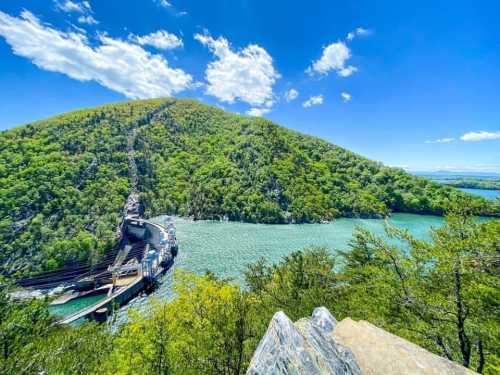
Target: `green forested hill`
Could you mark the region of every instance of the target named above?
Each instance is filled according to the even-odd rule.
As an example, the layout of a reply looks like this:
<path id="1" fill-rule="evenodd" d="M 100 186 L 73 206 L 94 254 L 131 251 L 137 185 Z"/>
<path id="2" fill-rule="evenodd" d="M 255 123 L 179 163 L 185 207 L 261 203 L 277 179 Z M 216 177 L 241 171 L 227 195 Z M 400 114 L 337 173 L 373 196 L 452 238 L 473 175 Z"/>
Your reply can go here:
<path id="1" fill-rule="evenodd" d="M 250 118 L 233 114 L 189 100 L 161 99 L 100 106 L 94 109 L 77 111 L 0 133 L 0 264 L 3 273 L 19 273 L 56 268 L 69 262 L 86 261 L 101 254 L 111 247 L 129 188 L 126 145 L 131 129 L 138 129 L 135 147 L 139 173 L 139 189 L 146 206 L 146 216 L 167 213 L 193 216 L 197 218 L 217 218 L 225 216 L 232 220 L 273 223 L 298 222 L 317 222 L 341 216 L 379 216 L 394 211 L 441 214 L 451 196 L 461 194 L 456 190 L 371 161 L 320 139 L 300 134 L 259 118 Z M 479 198 L 475 198 L 484 213 L 495 214 L 498 210 Z"/>

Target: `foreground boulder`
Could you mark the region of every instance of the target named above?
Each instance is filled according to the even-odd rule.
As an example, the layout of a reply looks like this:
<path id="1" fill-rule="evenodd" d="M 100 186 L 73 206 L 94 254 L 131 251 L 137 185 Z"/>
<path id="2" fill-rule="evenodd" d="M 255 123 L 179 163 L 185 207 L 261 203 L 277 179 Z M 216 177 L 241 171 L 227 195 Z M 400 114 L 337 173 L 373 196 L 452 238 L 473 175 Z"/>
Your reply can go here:
<path id="1" fill-rule="evenodd" d="M 251 361 L 247 374 L 339 374 L 352 375 L 362 374 L 350 350 L 339 345 L 331 336 L 331 332 L 335 326 L 336 322 L 326 308 L 320 308 L 315 310 L 312 317 L 299 320 L 294 324 L 282 311 L 275 314 Z"/>
<path id="2" fill-rule="evenodd" d="M 347 318 L 338 323 L 332 334 L 337 341 L 351 349 L 364 375 L 382 374 L 387 375 L 423 374 L 428 375 L 449 374 L 464 375 L 476 373 L 444 358 L 434 354 L 410 342 L 373 325 L 365 321 L 357 321 Z"/>
<path id="3" fill-rule="evenodd" d="M 310 318 L 304 318 L 294 323 L 282 312 L 276 313 L 270 323 L 267 331 L 255 352 L 247 371 L 247 375 L 281 374 L 285 375 L 312 374 L 329 374 L 342 375 L 346 374 L 389 375 L 423 374 L 428 375 L 446 374 L 467 375 L 476 373 L 446 359 L 431 353 L 420 347 L 364 321 L 357 322 L 348 318 L 338 323 L 325 307 L 316 308 Z"/>

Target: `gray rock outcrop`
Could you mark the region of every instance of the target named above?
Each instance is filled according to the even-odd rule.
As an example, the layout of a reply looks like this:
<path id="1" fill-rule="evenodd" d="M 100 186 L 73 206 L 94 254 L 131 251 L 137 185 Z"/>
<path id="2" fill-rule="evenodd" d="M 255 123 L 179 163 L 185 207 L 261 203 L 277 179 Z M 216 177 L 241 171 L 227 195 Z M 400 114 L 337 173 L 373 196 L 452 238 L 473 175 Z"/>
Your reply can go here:
<path id="1" fill-rule="evenodd" d="M 436 375 L 440 374 L 463 375 L 471 375 L 476 373 L 462 366 L 430 352 L 410 342 L 373 325 L 365 321 L 357 321 L 347 318 L 337 324 L 336 328 L 332 333 L 334 338 L 340 343 L 351 348 L 364 375 L 372 375 L 378 374 L 389 375 L 404 375 L 415 374 Z"/>
<path id="2" fill-rule="evenodd" d="M 349 318 L 337 322 L 325 307 L 316 308 L 310 318 L 304 318 L 294 323 L 282 312 L 276 313 L 270 323 L 267 331 L 255 352 L 246 375 L 278 374 L 283 375 L 327 374 L 342 375 L 347 374 L 384 375 L 408 375 L 412 374 L 433 375 L 443 374 L 460 375 L 471 375 L 476 373 L 430 352 L 410 342 L 392 334 L 365 321 L 356 322 Z"/>
<path id="3" fill-rule="evenodd" d="M 336 321 L 326 308 L 320 308 L 315 310 L 312 317 L 299 320 L 294 324 L 282 311 L 275 314 L 251 361 L 247 374 L 288 374 L 292 375 L 319 374 L 335 374 L 356 375 L 361 373 L 351 351 L 337 343 L 330 334 L 335 326 Z"/>

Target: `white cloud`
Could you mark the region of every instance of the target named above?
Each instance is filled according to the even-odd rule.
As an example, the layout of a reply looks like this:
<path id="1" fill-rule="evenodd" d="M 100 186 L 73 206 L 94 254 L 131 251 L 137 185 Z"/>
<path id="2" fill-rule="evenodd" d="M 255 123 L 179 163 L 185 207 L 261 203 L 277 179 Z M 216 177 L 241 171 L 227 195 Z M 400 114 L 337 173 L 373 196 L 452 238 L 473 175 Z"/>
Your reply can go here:
<path id="1" fill-rule="evenodd" d="M 69 13 L 78 13 L 82 14 L 77 19 L 79 23 L 83 24 L 94 25 L 99 23 L 92 15 L 92 9 L 90 3 L 87 1 L 83 1 L 81 2 L 68 0 L 62 1 L 56 0 L 54 1 L 56 8 L 64 12 Z"/>
<path id="2" fill-rule="evenodd" d="M 91 7 L 89 2 L 87 1 L 80 2 L 68 0 L 64 0 L 66 1 L 55 1 L 56 8 L 62 11 L 70 13 L 72 12 L 83 13 L 89 12 L 91 11 Z"/>
<path id="3" fill-rule="evenodd" d="M 347 77 L 353 74 L 354 73 L 358 70 L 356 67 L 352 66 L 347 66 L 349 67 L 346 67 L 337 71 L 338 75 L 342 77 Z"/>
<path id="4" fill-rule="evenodd" d="M 208 83 L 206 93 L 215 97 L 224 102 L 232 103 L 238 99 L 253 106 L 262 106 L 271 107 L 274 102 L 273 85 L 280 76 L 278 72 L 274 69 L 272 57 L 260 46 L 252 44 L 239 51 L 232 50 L 228 40 L 222 37 L 215 39 L 209 35 L 197 34 L 193 38 L 209 48 L 216 58 L 216 60 L 208 64 L 205 73 L 205 77 Z"/>
<path id="5" fill-rule="evenodd" d="M 336 71 L 339 76 L 346 77 L 357 71 L 357 68 L 351 65 L 347 66 L 347 61 L 351 58 L 351 54 L 350 50 L 344 42 L 340 41 L 329 45 L 323 49 L 322 55 L 320 59 L 313 62 L 311 66 L 305 71 L 312 76 L 315 72 L 322 75 L 327 75 L 332 70 Z"/>
<path id="6" fill-rule="evenodd" d="M 367 29 L 361 28 L 363 27 L 358 27 L 353 31 L 348 33 L 346 38 L 350 41 L 354 39 L 355 37 L 360 36 L 367 36 L 371 34 L 371 31 Z"/>
<path id="7" fill-rule="evenodd" d="M 461 140 L 466 141 L 478 141 L 489 140 L 500 139 L 500 131 L 491 132 L 485 131 L 481 131 L 477 132 L 470 132 L 463 134 L 460 138 Z"/>
<path id="8" fill-rule="evenodd" d="M 91 15 L 87 15 L 85 16 L 83 15 L 78 18 L 78 22 L 81 23 L 85 24 L 92 25 L 98 24 L 98 21 L 94 19 L 95 18 Z"/>
<path id="9" fill-rule="evenodd" d="M 350 101 L 352 99 L 352 95 L 346 92 L 343 92 L 340 94 L 343 101 L 346 102 Z"/>
<path id="10" fill-rule="evenodd" d="M 105 35 L 99 35 L 99 45 L 91 46 L 85 35 L 77 32 L 62 32 L 40 22 L 33 14 L 26 10 L 21 13 L 20 18 L 10 16 L 0 11 L 0 35 L 4 37 L 13 50 L 15 54 L 29 59 L 40 68 L 48 71 L 62 73 L 74 79 L 81 81 L 95 81 L 110 89 L 121 93 L 130 98 L 145 98 L 167 96 L 189 88 L 193 77 L 180 69 L 174 69 L 168 66 L 168 62 L 162 56 L 149 53 L 141 47 L 119 39 L 114 39 Z"/>
<path id="11" fill-rule="evenodd" d="M 143 36 L 131 35 L 130 34 L 129 39 L 136 42 L 141 45 L 149 45 L 154 47 L 158 49 L 173 49 L 178 48 L 183 46 L 183 41 L 178 37 L 174 34 L 168 32 L 164 30 L 160 30 Z"/>
<path id="12" fill-rule="evenodd" d="M 312 96 L 302 104 L 304 108 L 308 108 L 313 106 L 315 105 L 319 105 L 323 104 L 323 99 L 324 101 L 323 95 L 319 95 L 315 96 Z"/>
<path id="13" fill-rule="evenodd" d="M 428 144 L 443 143 L 450 143 L 454 141 L 456 139 L 454 138 L 439 138 L 441 139 L 432 140 L 428 140 L 424 143 Z"/>
<path id="14" fill-rule="evenodd" d="M 366 36 L 371 34 L 371 31 L 367 29 L 361 28 L 363 27 L 358 27 L 356 30 L 356 34 L 360 36 Z"/>
<path id="15" fill-rule="evenodd" d="M 270 109 L 268 108 L 256 108 L 254 107 L 247 111 L 246 110 L 246 114 L 250 116 L 254 116 L 256 117 L 260 116 L 260 117 L 270 112 Z"/>
<path id="16" fill-rule="evenodd" d="M 284 97 L 286 101 L 286 102 L 290 102 L 294 100 L 299 96 L 299 92 L 293 88 L 285 92 Z"/>
<path id="17" fill-rule="evenodd" d="M 169 1 L 165 0 L 157 0 L 156 2 L 161 6 L 165 8 L 171 7 L 172 5 Z"/>

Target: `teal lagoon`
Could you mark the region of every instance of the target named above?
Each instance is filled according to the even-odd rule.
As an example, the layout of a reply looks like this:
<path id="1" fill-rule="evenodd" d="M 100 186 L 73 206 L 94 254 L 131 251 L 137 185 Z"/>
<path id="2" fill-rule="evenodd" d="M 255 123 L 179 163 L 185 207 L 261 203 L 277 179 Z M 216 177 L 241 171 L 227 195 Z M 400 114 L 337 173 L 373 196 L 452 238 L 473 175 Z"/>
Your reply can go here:
<path id="1" fill-rule="evenodd" d="M 239 222 L 194 221 L 183 218 L 173 218 L 180 246 L 179 253 L 172 268 L 160 281 L 160 285 L 152 294 L 139 296 L 121 309 L 117 317 L 118 324 L 126 320 L 127 309 L 136 308 L 142 311 L 147 310 L 151 299 L 166 300 L 172 298 L 172 274 L 175 269 L 182 269 L 201 274 L 210 271 L 220 277 L 229 278 L 241 283 L 244 281 L 243 274 L 247 265 L 253 263 L 263 256 L 268 262 L 274 263 L 293 252 L 310 246 L 323 247 L 334 254 L 339 250 L 348 250 L 350 241 L 357 226 L 366 228 L 378 235 L 385 236 L 384 219 L 365 219 L 343 218 L 335 220 L 327 224 L 298 224 L 276 225 L 243 223 Z M 391 215 L 389 223 L 399 228 L 406 229 L 419 239 L 430 239 L 430 229 L 440 227 L 443 223 L 443 217 L 399 213 Z M 151 220 L 161 224 L 166 224 L 166 216 L 161 216 Z"/>
<path id="2" fill-rule="evenodd" d="M 344 218 L 335 220 L 327 224 L 293 224 L 281 225 L 253 224 L 237 222 L 193 221 L 182 218 L 173 218 L 179 243 L 179 254 L 172 268 L 162 279 L 158 288 L 150 295 L 139 296 L 121 309 L 117 318 L 118 324 L 126 320 L 127 310 L 132 308 L 141 311 L 147 311 L 150 299 L 165 300 L 172 298 L 173 270 L 182 269 L 201 274 L 210 271 L 219 277 L 230 278 L 239 283 L 244 283 L 243 273 L 247 265 L 253 263 L 263 256 L 271 263 L 278 262 L 281 258 L 297 250 L 312 246 L 324 247 L 334 254 L 337 250 L 348 250 L 350 241 L 357 226 L 366 228 L 378 235 L 385 236 L 384 219 L 362 219 Z M 443 224 L 443 217 L 400 213 L 392 215 L 388 222 L 397 227 L 408 230 L 419 239 L 430 239 L 430 230 Z M 152 220 L 161 224 L 166 222 L 165 217 L 158 217 Z"/>
<path id="3" fill-rule="evenodd" d="M 378 219 L 362 219 L 344 218 L 335 220 L 327 224 L 293 224 L 283 225 L 253 224 L 237 222 L 195 221 L 177 218 L 175 222 L 177 236 L 180 244 L 179 256 L 175 259 L 175 267 L 189 270 L 201 274 L 208 270 L 218 276 L 239 279 L 245 269 L 246 265 L 254 262 L 263 257 L 273 264 L 291 252 L 312 246 L 326 248 L 333 253 L 339 250 L 347 250 L 355 229 L 358 226 L 366 228 L 378 235 L 385 236 L 384 220 Z M 440 227 L 444 221 L 442 217 L 407 214 L 393 214 L 388 222 L 397 227 L 407 229 L 419 239 L 429 239 L 429 232 L 432 227 Z M 155 219 L 160 223 L 165 219 L 160 217 Z"/>
<path id="4" fill-rule="evenodd" d="M 460 188 L 459 190 L 475 195 L 476 195 L 489 199 L 493 199 L 500 198 L 500 190 L 496 190 L 476 189 L 464 188 Z"/>
<path id="5" fill-rule="evenodd" d="M 107 297 L 105 293 L 101 295 L 99 295 L 77 298 L 69 301 L 63 304 L 53 305 L 49 305 L 49 310 L 52 315 L 59 317 L 65 317 L 73 314 L 80 310 L 97 303 Z"/>

